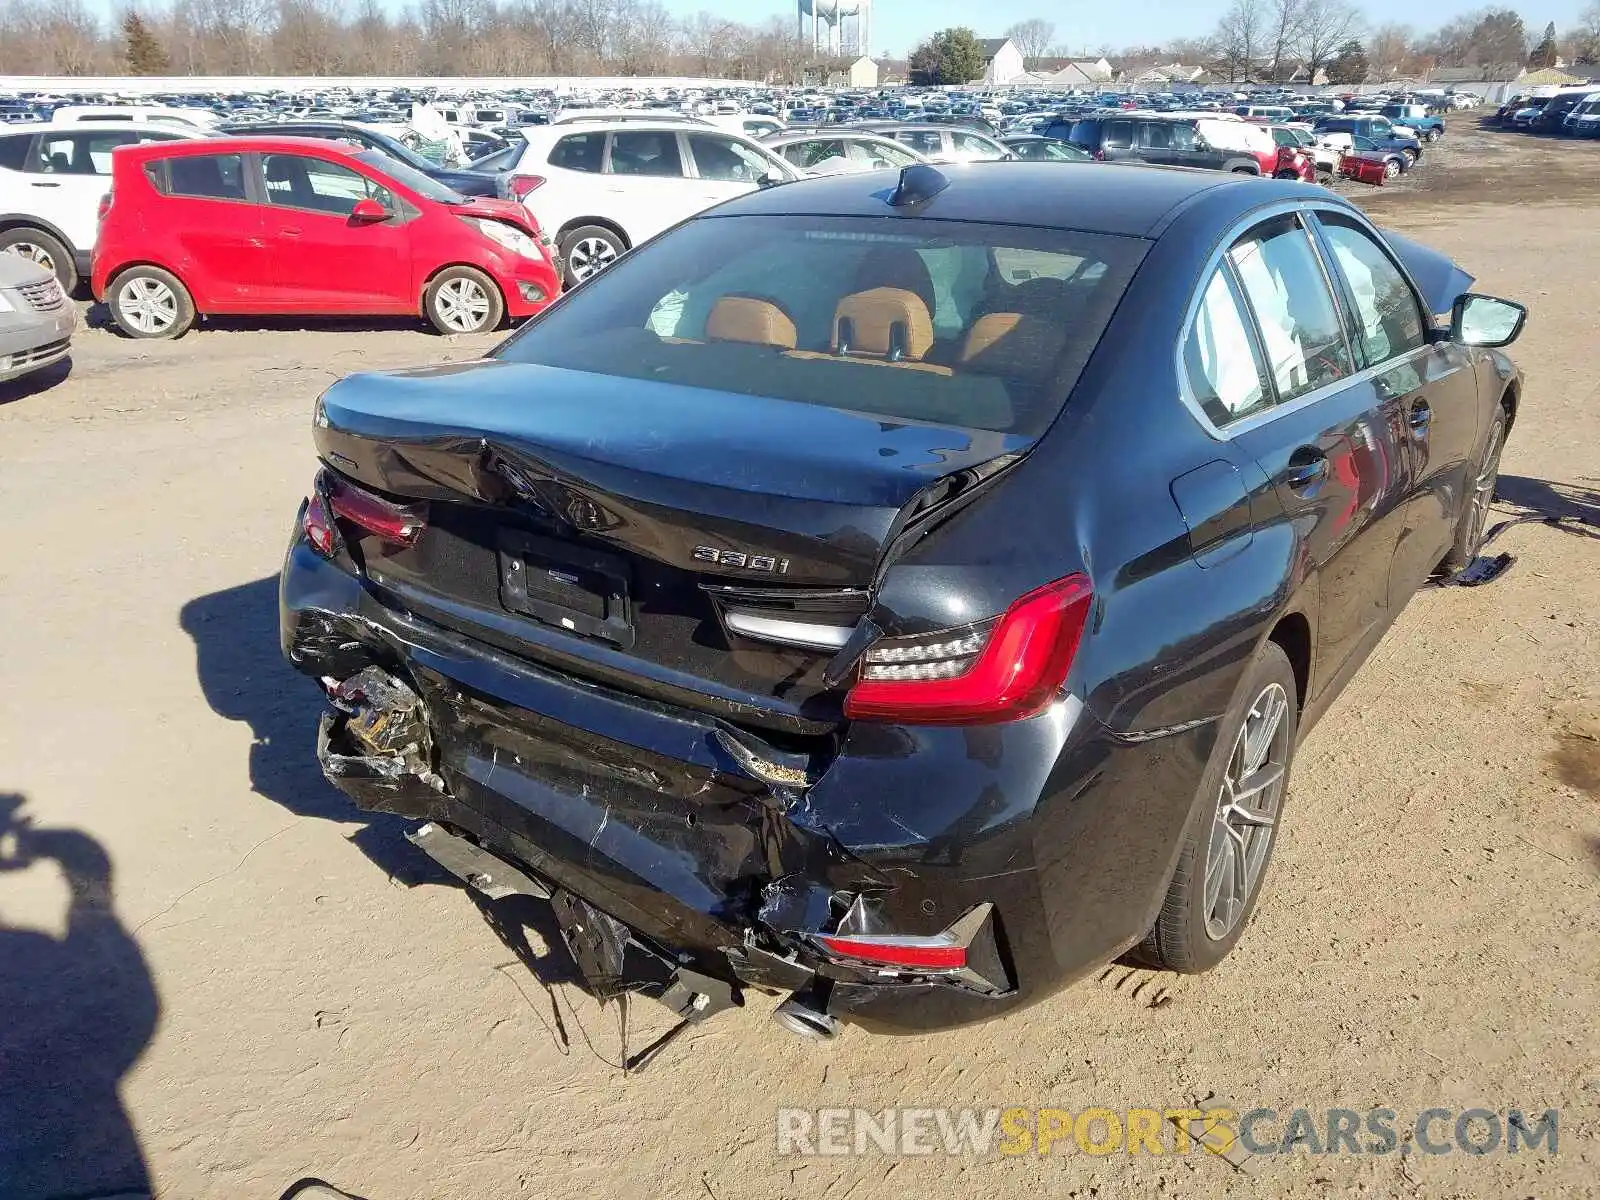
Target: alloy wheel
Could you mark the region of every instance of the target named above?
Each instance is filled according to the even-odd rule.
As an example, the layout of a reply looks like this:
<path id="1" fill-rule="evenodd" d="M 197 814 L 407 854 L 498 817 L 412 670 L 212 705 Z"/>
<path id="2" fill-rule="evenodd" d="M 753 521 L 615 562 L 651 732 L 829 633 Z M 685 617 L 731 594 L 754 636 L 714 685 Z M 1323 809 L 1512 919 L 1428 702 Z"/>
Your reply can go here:
<path id="1" fill-rule="evenodd" d="M 445 282 L 439 287 L 435 297 L 435 304 L 443 324 L 458 332 L 475 332 L 483 327 L 491 308 L 490 299 L 480 282 L 466 277 L 458 277 Z"/>
<path id="2" fill-rule="evenodd" d="M 160 334 L 173 326 L 178 318 L 178 298 L 171 288 L 159 279 L 142 276 L 128 281 L 117 292 L 117 318 L 141 333 L 151 335 Z"/>
<path id="3" fill-rule="evenodd" d="M 1239 924 L 1258 885 L 1269 853 L 1284 792 L 1289 749 L 1288 695 L 1281 684 L 1271 683 L 1254 699 L 1238 736 L 1223 777 L 1207 851 L 1203 897 L 1206 933 L 1214 941 L 1227 937 Z"/>
<path id="4" fill-rule="evenodd" d="M 1469 499 L 1471 507 L 1469 537 L 1466 544 L 1470 553 L 1475 555 L 1481 547 L 1497 485 L 1499 466 L 1504 444 L 1503 434 L 1497 434 L 1494 443 L 1487 451 Z"/>
<path id="5" fill-rule="evenodd" d="M 569 268 L 574 279 L 582 281 L 603 270 L 614 262 L 618 256 L 617 249 L 610 243 L 600 238 L 589 237 L 579 240 L 572 247 L 569 257 Z"/>
<path id="6" fill-rule="evenodd" d="M 5 247 L 5 251 L 14 254 L 54 272 L 56 268 L 52 256 L 42 247 L 34 243 L 23 241 L 17 241 Z"/>

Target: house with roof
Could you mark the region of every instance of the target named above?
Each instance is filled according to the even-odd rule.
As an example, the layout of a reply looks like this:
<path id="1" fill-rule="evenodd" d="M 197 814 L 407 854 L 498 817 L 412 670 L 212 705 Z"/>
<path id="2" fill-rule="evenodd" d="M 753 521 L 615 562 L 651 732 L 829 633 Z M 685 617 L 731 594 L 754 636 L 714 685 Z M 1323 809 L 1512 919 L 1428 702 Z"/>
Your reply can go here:
<path id="1" fill-rule="evenodd" d="M 1019 81 L 1026 73 L 1024 57 L 1021 50 L 1011 38 L 979 39 L 978 43 L 985 57 L 985 70 L 981 81 L 986 85 L 1006 85 Z"/>
<path id="2" fill-rule="evenodd" d="M 1050 73 L 1044 66 L 1036 69 L 1035 74 L 1041 77 L 1043 83 L 1050 88 L 1062 90 L 1077 89 L 1095 89 L 1112 83 L 1116 75 L 1110 63 L 1104 57 L 1096 60 L 1065 60 L 1065 65 Z M 1045 63 L 1063 60 L 1040 60 Z"/>

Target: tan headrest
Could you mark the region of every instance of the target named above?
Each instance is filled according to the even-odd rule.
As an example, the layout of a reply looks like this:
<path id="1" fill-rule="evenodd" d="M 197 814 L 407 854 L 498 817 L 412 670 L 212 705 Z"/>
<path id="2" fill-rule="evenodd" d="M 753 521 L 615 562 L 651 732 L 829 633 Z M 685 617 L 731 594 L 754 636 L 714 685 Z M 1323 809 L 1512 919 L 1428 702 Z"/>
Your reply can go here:
<path id="1" fill-rule="evenodd" d="M 1019 378 L 1038 378 L 1050 372 L 1065 345 L 1065 330 L 1060 326 L 1041 318 L 1013 312 L 998 312 L 985 315 L 975 322 L 964 339 L 960 355 L 960 364 L 981 372 Z"/>
<path id="2" fill-rule="evenodd" d="M 707 320 L 705 331 L 708 340 L 740 342 L 794 349 L 798 343 L 795 323 L 773 302 L 752 297 L 724 296 L 717 301 Z"/>
<path id="3" fill-rule="evenodd" d="M 845 296 L 836 309 L 831 347 L 836 352 L 871 355 L 887 358 L 896 350 L 903 361 L 921 360 L 934 345 L 934 333 L 931 314 L 926 303 L 915 292 L 894 288 L 878 288 Z"/>

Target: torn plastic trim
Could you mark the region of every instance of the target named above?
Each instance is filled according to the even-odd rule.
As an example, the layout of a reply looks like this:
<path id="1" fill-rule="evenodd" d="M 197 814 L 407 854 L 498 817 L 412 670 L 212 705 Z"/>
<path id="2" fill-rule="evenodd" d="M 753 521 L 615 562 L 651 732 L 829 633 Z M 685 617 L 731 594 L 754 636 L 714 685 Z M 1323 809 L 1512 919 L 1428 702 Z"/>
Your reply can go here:
<path id="1" fill-rule="evenodd" d="M 926 978 L 960 985 L 991 997 L 1013 992 L 1015 985 L 1000 956 L 994 928 L 994 904 L 986 901 L 974 906 L 938 934 L 931 936 L 863 932 L 872 923 L 864 897 L 859 897 L 832 934 L 808 933 L 807 940 L 833 961 L 848 966 L 867 968 L 878 975 L 896 979 Z"/>

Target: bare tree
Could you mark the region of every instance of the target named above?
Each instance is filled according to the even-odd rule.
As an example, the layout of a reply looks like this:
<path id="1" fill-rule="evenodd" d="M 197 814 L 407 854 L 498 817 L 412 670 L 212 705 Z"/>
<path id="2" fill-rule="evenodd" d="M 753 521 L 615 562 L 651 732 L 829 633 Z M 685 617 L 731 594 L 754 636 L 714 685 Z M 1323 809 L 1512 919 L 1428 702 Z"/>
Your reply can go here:
<path id="1" fill-rule="evenodd" d="M 1254 72 L 1262 52 L 1266 29 L 1266 0 L 1234 0 L 1220 22 L 1215 35 L 1218 51 L 1228 71 L 1230 82 L 1248 79 Z"/>
<path id="2" fill-rule="evenodd" d="M 1568 43 L 1575 63 L 1590 65 L 1600 62 L 1600 0 L 1594 0 L 1579 15 L 1577 26 L 1568 34 Z"/>
<path id="3" fill-rule="evenodd" d="M 1302 32 L 1304 11 L 1306 0 L 1267 0 L 1266 34 L 1271 60 L 1270 75 L 1273 82 L 1283 82 L 1285 78 L 1285 63 L 1293 54 Z"/>
<path id="4" fill-rule="evenodd" d="M 1388 78 L 1404 73 L 1405 67 L 1412 55 L 1412 33 L 1410 27 L 1400 24 L 1385 24 L 1373 29 L 1366 42 L 1369 64 L 1379 78 Z"/>
<path id="5" fill-rule="evenodd" d="M 1014 24 L 1005 31 L 1005 36 L 1014 42 L 1022 53 L 1025 62 L 1047 56 L 1055 34 L 1055 24 L 1040 18 L 1032 18 Z"/>
<path id="6" fill-rule="evenodd" d="M 1362 14 L 1347 0 L 1303 0 L 1299 18 L 1298 52 L 1305 61 L 1309 82 L 1315 84 L 1318 71 L 1328 63 L 1343 44 L 1359 35 L 1363 22 Z"/>

